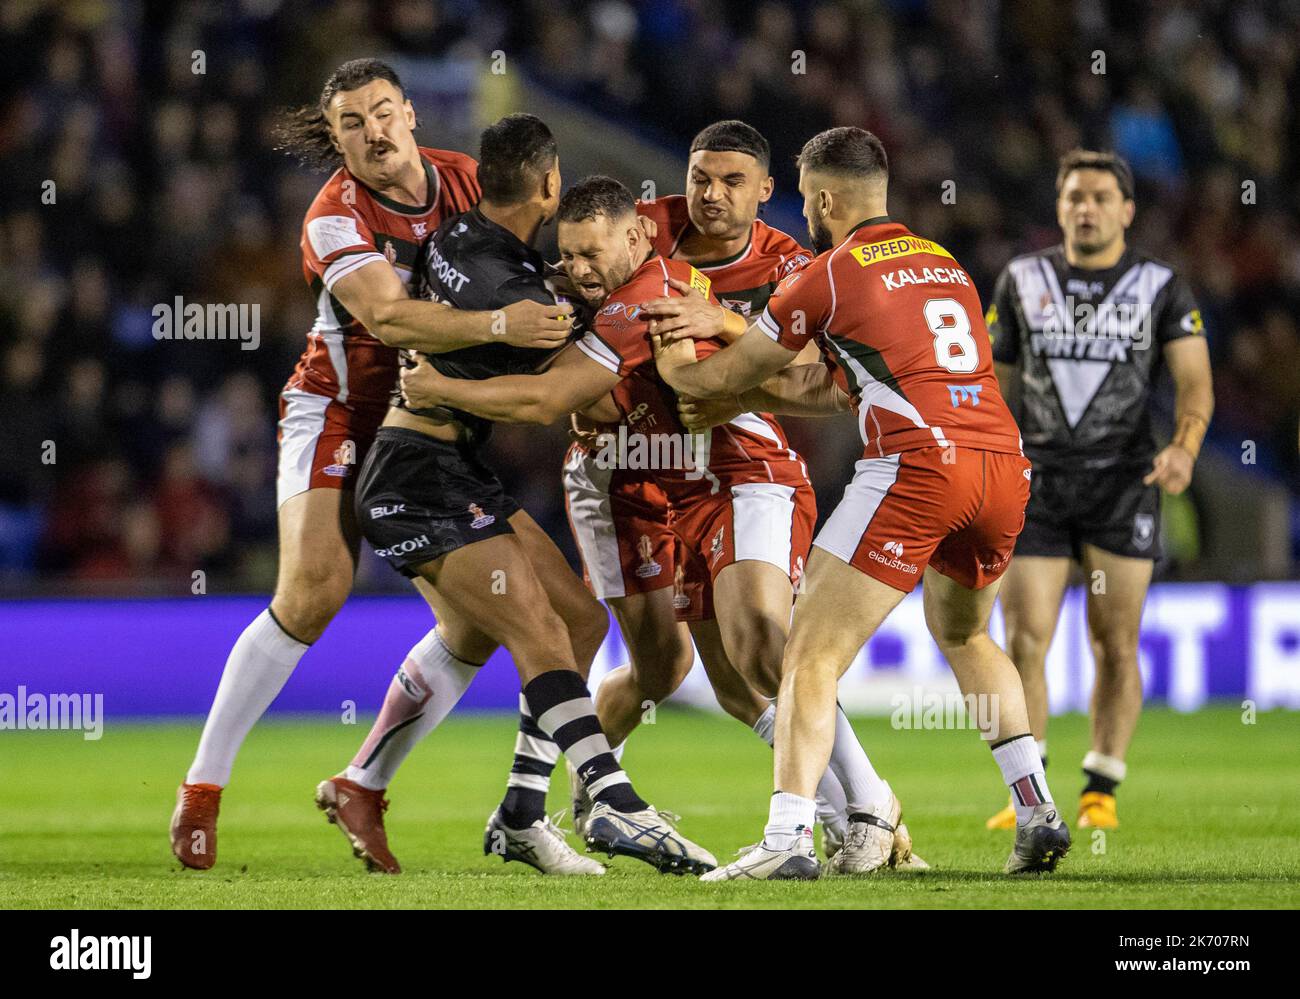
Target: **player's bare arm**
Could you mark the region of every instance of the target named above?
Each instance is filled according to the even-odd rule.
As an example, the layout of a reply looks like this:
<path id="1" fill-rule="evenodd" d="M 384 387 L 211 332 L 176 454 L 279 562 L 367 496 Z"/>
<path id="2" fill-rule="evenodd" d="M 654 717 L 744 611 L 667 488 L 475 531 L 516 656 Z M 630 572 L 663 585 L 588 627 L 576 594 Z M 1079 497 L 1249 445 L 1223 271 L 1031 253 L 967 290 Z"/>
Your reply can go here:
<path id="1" fill-rule="evenodd" d="M 1202 336 L 1180 338 L 1164 345 L 1164 357 L 1175 386 L 1175 429 L 1171 442 L 1154 457 L 1152 470 L 1143 480 L 1144 484 L 1156 484 L 1173 496 L 1182 493 L 1191 482 L 1195 462 L 1213 412 L 1214 402 L 1211 370 L 1207 344 Z"/>
<path id="2" fill-rule="evenodd" d="M 548 369 L 540 374 L 503 376 L 481 380 L 455 379 L 441 374 L 422 359 L 416 367 L 402 371 L 402 390 L 409 403 L 416 408 L 450 406 L 494 421 L 545 425 L 555 422 L 602 399 L 619 382 L 619 377 L 573 347 L 562 352 Z"/>
<path id="3" fill-rule="evenodd" d="M 651 335 L 656 351 L 656 362 L 660 375 L 677 393 L 706 399 L 738 394 L 757 387 L 790 363 L 796 353 L 776 342 L 760 329 L 752 327 L 733 344 L 700 361 L 695 360 L 693 342 L 685 339 L 666 344 L 658 334 Z"/>
<path id="4" fill-rule="evenodd" d="M 548 349 L 562 346 L 571 330 L 571 306 L 522 300 L 497 311 L 462 311 L 443 304 L 410 298 L 400 276 L 391 265 L 377 260 L 336 281 L 332 294 L 380 341 L 391 347 L 408 348 L 428 353 L 442 353 L 485 343 L 502 342 L 517 346 Z"/>
<path id="5" fill-rule="evenodd" d="M 849 396 L 836 385 L 829 370 L 821 363 L 798 364 L 791 363 L 760 385 L 738 395 L 711 399 L 702 399 L 687 395 L 679 398 L 678 412 L 685 426 L 695 433 L 730 421 L 743 412 L 760 412 L 802 417 L 825 417 L 848 411 L 850 404 Z"/>

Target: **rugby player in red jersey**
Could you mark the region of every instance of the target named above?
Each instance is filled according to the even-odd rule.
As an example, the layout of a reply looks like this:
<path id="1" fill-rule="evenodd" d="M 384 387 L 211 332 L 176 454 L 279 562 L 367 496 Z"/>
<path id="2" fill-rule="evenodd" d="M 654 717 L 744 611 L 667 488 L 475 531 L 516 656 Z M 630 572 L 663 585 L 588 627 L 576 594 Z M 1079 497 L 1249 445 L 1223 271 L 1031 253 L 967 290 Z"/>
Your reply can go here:
<path id="1" fill-rule="evenodd" d="M 282 129 L 286 148 L 319 165 L 338 166 L 306 212 L 302 237 L 304 275 L 316 301 L 317 315 L 306 350 L 280 396 L 278 495 L 280 565 L 272 604 L 245 629 L 230 653 L 192 765 L 180 789 L 170 831 L 173 852 L 186 867 L 209 869 L 216 861 L 216 825 L 221 793 L 244 738 L 285 684 L 300 659 L 340 609 L 351 589 L 360 537 L 353 508 L 353 481 L 387 409 L 397 375 L 399 347 L 437 353 L 488 341 L 554 349 L 564 343 L 569 333 L 568 307 L 525 300 L 505 309 L 504 336 L 495 330 L 492 312 L 466 312 L 409 297 L 408 284 L 418 248 L 445 218 L 471 209 L 479 196 L 474 159 L 459 153 L 417 146 L 415 113 L 395 72 L 382 62 L 363 58 L 340 65 L 325 84 L 318 105 L 295 112 Z M 458 665 L 432 633 L 412 649 L 406 663 L 432 674 L 456 671 Z M 381 795 L 359 792 L 357 799 L 379 815 Z"/>
<path id="2" fill-rule="evenodd" d="M 657 256 L 637 219 L 631 193 L 610 177 L 589 177 L 564 194 L 558 211 L 560 257 L 577 294 L 598 311 L 593 328 L 542 374 L 498 377 L 474 382 L 444 377 L 426 364 L 403 375 L 404 390 L 413 405 L 449 405 L 493 420 L 548 423 L 591 406 L 609 393 L 627 425 L 624 437 L 655 448 L 676 441 L 678 460 L 654 464 L 655 480 L 671 504 L 673 530 L 682 540 L 686 558 L 700 562 L 712 587 L 718 627 L 728 657 L 748 683 L 768 700 L 776 694 L 793 593 L 815 516 L 814 501 L 802 459 L 790 449 L 779 424 L 769 415 L 746 412 L 699 435 L 690 435 L 678 417 L 678 398 L 663 384 L 655 369 L 642 302 L 671 295 L 670 281 L 684 282 L 708 294 L 710 280 L 688 263 Z M 796 365 L 775 375 L 753 394 L 764 410 L 781 409 L 789 398 L 820 399 L 826 413 L 843 409 L 822 364 Z M 854 766 L 836 774 L 845 784 L 850 804 L 893 799 L 888 785 L 875 774 L 847 723 L 835 732 L 836 760 L 856 756 Z M 704 340 L 695 345 L 704 355 L 722 347 L 720 340 Z M 599 465 L 630 464 L 618 453 L 595 459 Z"/>
<path id="3" fill-rule="evenodd" d="M 719 704 L 771 745 L 776 708 L 746 682 L 727 658 L 753 659 L 762 638 L 737 627 L 724 638 L 714 611 L 712 588 L 706 565 L 690 556 L 670 524 L 670 503 L 653 470 L 600 462 L 597 433 L 617 435 L 619 426 L 605 424 L 580 434 L 566 457 L 563 478 L 570 521 L 589 587 L 610 606 L 627 644 L 629 663 L 606 674 L 596 693 L 598 713 L 612 744 L 620 747 L 646 714 L 646 705 L 660 703 L 676 691 L 692 667 L 696 647 Z M 813 255 L 791 237 L 758 219 L 758 210 L 773 193 L 769 144 L 759 132 L 742 121 L 726 120 L 709 125 L 694 137 L 690 147 L 685 193 L 636 202 L 638 215 L 652 222 L 652 249 L 665 258 L 686 261 L 707 277 L 720 304 L 743 317 L 758 316 L 781 279 L 809 263 Z M 819 786 L 817 797 L 824 855 L 833 857 L 847 832 L 847 798 L 837 770 L 847 772 L 850 785 L 870 779 L 861 766 L 865 756 L 844 719 L 846 739 Z M 762 411 L 761 399 L 684 402 L 683 415 L 691 430 L 728 423 L 747 410 Z M 659 313 L 668 323 L 689 313 L 696 298 L 659 299 Z M 591 804 L 575 779 L 573 812 L 580 833 Z M 818 361 L 819 353 L 812 343 L 794 363 Z M 795 562 L 801 566 L 808 552 L 799 550 Z M 581 417 L 575 414 L 575 427 L 587 430 Z M 728 619 L 739 626 L 744 620 L 734 615 Z"/>
<path id="4" fill-rule="evenodd" d="M 675 390 L 706 398 L 743 391 L 780 371 L 811 339 L 821 347 L 839 384 L 852 398 L 865 449 L 843 498 L 815 540 L 785 655 L 777 710 L 775 788 L 763 841 L 730 865 L 705 875 L 706 880 L 817 878 L 820 872 L 812 846 L 815 788 L 830 756 L 838 680 L 866 641 L 923 575 L 926 623 L 965 693 L 991 701 L 991 722 L 983 733 L 1017 805 L 1017 831 L 1007 873 L 1052 870 L 1071 842 L 1049 793 L 1015 666 L 989 636 L 986 624 L 1023 521 L 1031 474 L 1015 422 L 999 392 L 978 296 L 971 279 L 944 248 L 916 236 L 886 215 L 887 159 L 878 138 L 861 129 L 841 126 L 813 137 L 800 152 L 800 189 L 817 259 L 777 288 L 763 314 L 735 344 L 701 359 L 689 339 L 667 343 L 656 333 L 660 373 Z M 896 798 L 852 816 L 848 843 L 862 838 L 865 852 L 887 852 L 900 811 Z M 831 866 L 855 874 L 857 866 Z"/>

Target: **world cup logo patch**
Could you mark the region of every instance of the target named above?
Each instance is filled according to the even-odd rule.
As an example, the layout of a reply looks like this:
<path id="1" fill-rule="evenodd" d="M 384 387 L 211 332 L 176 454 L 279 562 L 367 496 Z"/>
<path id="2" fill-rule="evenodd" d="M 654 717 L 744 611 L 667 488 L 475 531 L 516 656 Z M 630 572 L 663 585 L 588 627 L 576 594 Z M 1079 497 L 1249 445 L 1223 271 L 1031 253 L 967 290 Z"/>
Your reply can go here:
<path id="1" fill-rule="evenodd" d="M 638 578 L 651 578 L 660 574 L 662 568 L 653 558 L 654 546 L 648 535 L 642 534 L 639 538 L 637 544 L 637 550 L 642 562 L 636 569 L 635 573 Z"/>

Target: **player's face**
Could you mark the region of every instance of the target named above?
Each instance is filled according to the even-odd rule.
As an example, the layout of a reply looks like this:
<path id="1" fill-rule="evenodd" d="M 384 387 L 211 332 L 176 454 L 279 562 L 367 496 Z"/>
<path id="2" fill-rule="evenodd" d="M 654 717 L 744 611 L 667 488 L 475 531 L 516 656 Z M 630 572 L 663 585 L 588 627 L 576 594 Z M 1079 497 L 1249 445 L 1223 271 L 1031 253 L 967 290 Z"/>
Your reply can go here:
<path id="1" fill-rule="evenodd" d="M 414 135 L 415 117 L 412 106 L 395 86 L 385 80 L 374 80 L 354 90 L 339 91 L 332 97 L 326 113 L 336 147 L 342 155 L 347 169 L 369 186 L 380 187 L 395 179 L 419 157 Z"/>
<path id="2" fill-rule="evenodd" d="M 1086 254 L 1097 253 L 1110 247 L 1121 237 L 1133 219 L 1134 202 L 1124 198 L 1115 175 L 1108 170 L 1080 169 L 1072 171 L 1066 178 L 1057 201 L 1058 220 L 1066 241 L 1075 251 Z"/>
<path id="3" fill-rule="evenodd" d="M 639 250 L 644 251 L 644 236 L 634 214 L 620 220 L 611 220 L 603 216 L 576 222 L 561 222 L 558 227 L 557 238 L 562 265 L 579 295 L 589 307 L 599 306 L 608 295 L 627 282 L 635 268 Z"/>
<path id="4" fill-rule="evenodd" d="M 715 239 L 736 239 L 747 234 L 757 216 L 758 206 L 770 198 L 773 187 L 772 179 L 752 155 L 733 151 L 721 152 L 700 150 L 692 154 L 689 162 L 686 186 L 689 216 L 694 226 L 706 235 Z"/>
<path id="5" fill-rule="evenodd" d="M 811 247 L 818 254 L 829 250 L 838 241 L 828 225 L 828 206 L 826 190 L 815 175 L 801 167 L 799 189 L 804 201 L 803 214 L 807 222 Z"/>

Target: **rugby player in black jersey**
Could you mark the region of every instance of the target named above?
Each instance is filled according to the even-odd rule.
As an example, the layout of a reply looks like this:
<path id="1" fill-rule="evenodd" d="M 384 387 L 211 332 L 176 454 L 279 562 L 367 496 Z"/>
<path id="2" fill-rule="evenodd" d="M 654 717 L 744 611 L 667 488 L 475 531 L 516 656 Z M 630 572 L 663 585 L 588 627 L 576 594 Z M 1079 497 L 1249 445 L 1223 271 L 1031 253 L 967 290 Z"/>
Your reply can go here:
<path id="1" fill-rule="evenodd" d="M 536 522 L 515 503 L 477 453 L 492 423 L 456 410 L 409 410 L 397 397 L 357 478 L 356 507 L 362 533 L 388 564 L 411 580 L 433 607 L 439 624 L 419 656 L 410 656 L 391 683 L 380 715 L 350 767 L 318 786 L 317 803 L 347 835 L 356 853 L 373 869 L 400 870 L 385 841 L 383 791 L 408 752 L 449 713 L 483 662 L 501 644 L 510 651 L 523 685 L 520 732 L 505 799 L 489 820 L 483 849 L 552 874 L 602 874 L 604 866 L 575 852 L 543 811 L 549 776 L 562 750 L 597 803 L 583 831 L 589 847 L 633 856 L 666 871 L 700 873 L 715 866 L 711 855 L 686 839 L 636 793 L 612 754 L 583 679 L 607 629 L 607 615 Z M 427 245 L 423 269 L 427 296 L 460 309 L 495 312 L 520 301 L 556 302 L 541 255 L 532 246 L 538 232 L 557 212 L 561 181 L 555 140 L 543 122 L 531 115 L 513 114 L 488 127 L 482 137 L 478 178 L 483 194 L 477 208 L 444 221 Z M 509 345 L 504 340 L 426 356 L 441 372 L 473 379 L 537 371 L 555 352 Z"/>
<path id="2" fill-rule="evenodd" d="M 1048 710 L 1045 665 L 1073 558 L 1088 576 L 1087 622 L 1097 672 L 1091 706 L 1091 748 L 1083 760 L 1085 778 L 1078 818 L 1079 828 L 1117 827 L 1115 790 L 1126 774 L 1125 756 L 1140 714 L 1143 687 L 1137 660 L 1140 617 L 1155 561 L 1160 557 L 1160 491 L 1176 495 L 1187 489 L 1213 407 L 1211 371 L 1201 316 L 1187 283 L 1171 266 L 1127 245 L 1125 234 L 1135 215 L 1133 176 L 1124 160 L 1111 153 L 1076 150 L 1061 158 L 1057 180 L 1057 218 L 1064 237 L 1062 245 L 1013 259 L 999 277 L 986 319 L 1003 394 L 1019 400 L 1017 415 L 1033 470 L 1026 521 L 1002 587 L 1008 650 L 1022 677 L 1032 729 L 1045 762 Z M 1151 395 L 1161 368 L 1167 368 L 1175 389 L 1174 433 L 1169 444 L 1158 449 L 1151 427 Z M 988 828 L 1013 828 L 1015 812 L 1009 807 L 988 820 Z"/>

